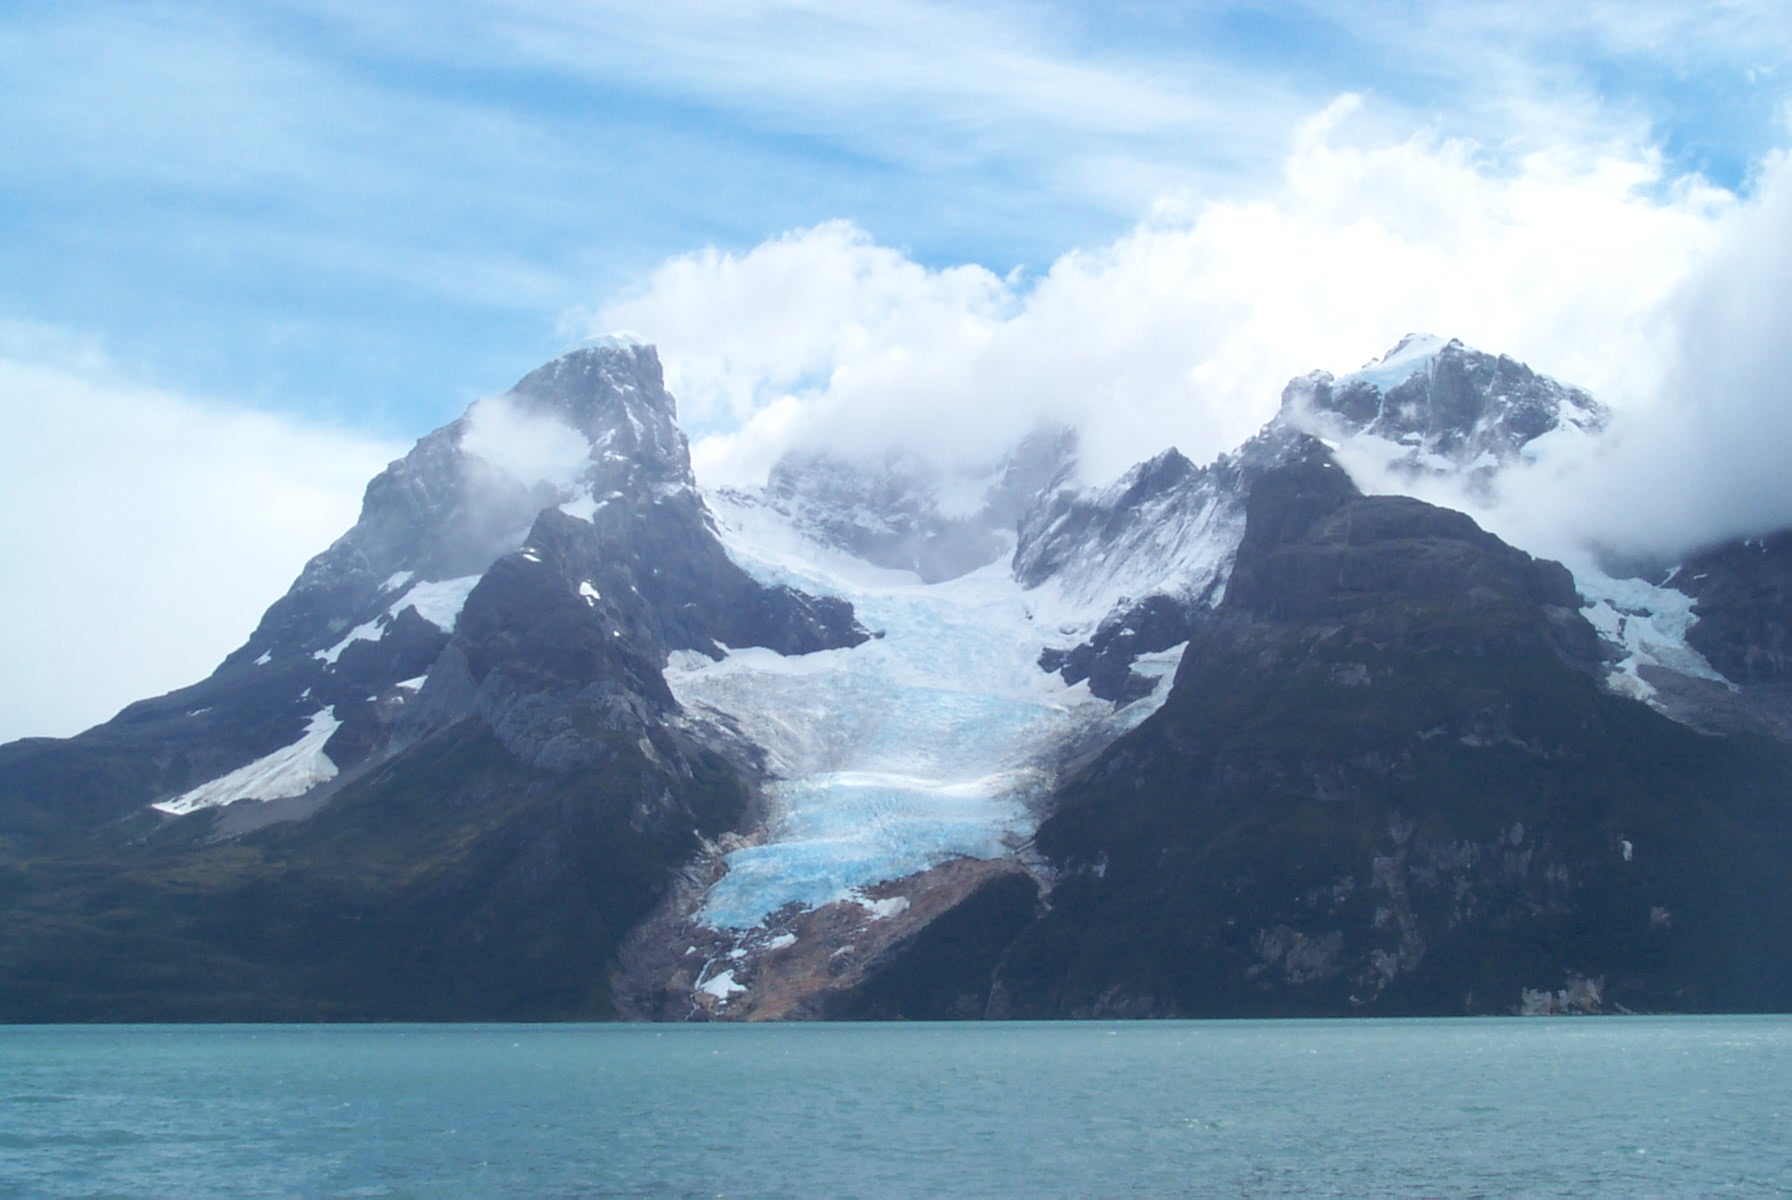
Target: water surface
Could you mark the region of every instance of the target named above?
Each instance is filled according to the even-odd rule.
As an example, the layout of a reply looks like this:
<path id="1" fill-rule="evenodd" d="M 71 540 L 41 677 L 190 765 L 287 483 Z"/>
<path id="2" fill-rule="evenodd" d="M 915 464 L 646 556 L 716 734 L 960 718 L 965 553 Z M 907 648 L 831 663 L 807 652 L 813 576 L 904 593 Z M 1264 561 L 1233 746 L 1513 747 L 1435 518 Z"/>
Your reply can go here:
<path id="1" fill-rule="evenodd" d="M 1792 1196 L 1792 1017 L 1417 1021 L 704 1026 L 0 1027 L 0 1195 L 25 1197 L 1142 1196 Z"/>

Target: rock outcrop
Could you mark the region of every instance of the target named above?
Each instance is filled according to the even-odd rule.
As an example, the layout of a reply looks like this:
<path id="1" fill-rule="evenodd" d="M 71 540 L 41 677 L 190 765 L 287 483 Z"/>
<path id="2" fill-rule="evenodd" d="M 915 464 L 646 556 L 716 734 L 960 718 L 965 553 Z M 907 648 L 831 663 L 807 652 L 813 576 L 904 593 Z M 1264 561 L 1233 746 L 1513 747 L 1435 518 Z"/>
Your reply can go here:
<path id="1" fill-rule="evenodd" d="M 1603 1010 L 1781 1008 L 1792 1003 L 1792 962 L 1748 949 L 1781 944 L 1792 931 L 1792 829 L 1782 799 L 1792 793 L 1792 760 L 1770 743 L 1703 736 L 1598 686 L 1599 642 L 1579 614 L 1568 572 L 1507 547 L 1462 515 L 1399 497 L 1362 497 L 1316 442 L 1257 483 L 1227 597 L 1190 643 L 1165 706 L 1067 785 L 1036 841 L 1061 873 L 1045 914 L 1006 955 L 996 985 L 1016 1015 L 1191 1015 L 1509 1012 L 1530 1004 L 1522 989 L 1555 994 L 1569 977 L 1600 980 Z"/>

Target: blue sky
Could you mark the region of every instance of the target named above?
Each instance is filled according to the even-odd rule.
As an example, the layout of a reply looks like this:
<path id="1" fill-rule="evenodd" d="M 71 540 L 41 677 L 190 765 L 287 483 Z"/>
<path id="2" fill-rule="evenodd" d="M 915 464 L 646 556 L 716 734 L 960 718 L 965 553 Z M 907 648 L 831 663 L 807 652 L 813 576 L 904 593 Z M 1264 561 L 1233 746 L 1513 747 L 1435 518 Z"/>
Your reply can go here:
<path id="1" fill-rule="evenodd" d="M 1172 442 L 1198 457 L 1223 450 L 1262 419 L 1292 372 L 1358 365 L 1413 327 L 1460 335 L 1644 407 L 1665 388 L 1701 389 L 1667 353 L 1705 329 L 1707 295 L 1741 237 L 1792 247 L 1775 192 L 1792 93 L 1792 8 L 1772 3 L 1127 3 L 522 0 L 420 3 L 14 0 L 0 7 L 0 554 L 0 652 L 15 668 L 0 696 L 0 737 L 78 730 L 131 699 L 204 675 L 315 552 L 352 521 L 361 486 L 392 454 L 589 331 L 625 323 L 659 344 L 706 479 L 751 481 L 786 446 L 806 440 L 984 455 L 1042 417 L 1079 423 L 1097 476 Z"/>
<path id="2" fill-rule="evenodd" d="M 1634 136 L 1641 126 L 1671 164 L 1738 188 L 1759 156 L 1783 139 L 1788 23 L 1771 7 L 1622 5 L 1569 19 L 1555 5 L 1045 4 L 216 4 L 12 3 L 0 18 L 0 256 L 0 319 L 43 323 L 91 340 L 135 375 L 181 389 L 411 437 L 558 348 L 564 312 L 624 292 L 664 257 L 706 245 L 744 251 L 772 234 L 843 217 L 923 264 L 1042 270 L 1066 250 L 1115 238 L 1165 193 L 1248 196 L 1273 176 L 1293 124 L 1347 90 L 1361 92 L 1389 125 L 1440 128 L 1505 156 L 1559 139 Z"/>

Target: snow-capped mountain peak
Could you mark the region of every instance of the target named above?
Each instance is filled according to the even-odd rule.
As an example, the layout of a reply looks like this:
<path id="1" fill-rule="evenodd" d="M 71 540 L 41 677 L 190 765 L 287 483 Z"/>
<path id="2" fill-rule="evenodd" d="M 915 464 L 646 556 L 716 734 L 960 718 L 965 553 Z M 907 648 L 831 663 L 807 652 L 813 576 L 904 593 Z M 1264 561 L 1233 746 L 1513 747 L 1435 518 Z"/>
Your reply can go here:
<path id="1" fill-rule="evenodd" d="M 665 388 L 661 365 L 654 347 L 613 334 L 586 342 L 529 373 L 499 400 L 523 420 L 555 420 L 587 440 L 590 467 L 579 474 L 578 482 L 599 502 L 612 493 L 631 495 L 665 489 L 694 490 L 687 439 L 678 423 L 675 401 Z"/>
<path id="2" fill-rule="evenodd" d="M 1596 434 L 1607 426 L 1609 411 L 1584 390 L 1564 385 L 1506 356 L 1485 354 L 1458 341 L 1415 332 L 1359 371 L 1337 378 L 1321 370 L 1291 381 L 1285 389 L 1278 419 L 1300 430 L 1336 442 L 1353 440 L 1383 443 L 1381 457 L 1410 475 L 1493 471 L 1523 457 L 1528 443 L 1558 428 Z"/>
<path id="3" fill-rule="evenodd" d="M 587 337 L 568 345 L 561 353 L 560 357 L 586 350 L 628 350 L 649 346 L 647 340 L 633 330 L 616 330 Z"/>
<path id="4" fill-rule="evenodd" d="M 369 483 L 358 523 L 309 564 L 242 647 L 226 660 L 187 709 L 245 714 L 245 728 L 220 738 L 201 730 L 191 778 L 182 778 L 170 812 L 298 796 L 484 703 L 464 665 L 515 656 L 509 642 L 495 649 L 466 646 L 469 622 L 491 624 L 494 607 L 525 625 L 575 604 L 567 625 L 590 643 L 584 674 L 644 681 L 628 685 L 651 700 L 666 700 L 656 672 L 669 649 L 771 644 L 790 652 L 852 639 L 850 611 L 756 586 L 726 560 L 692 475 L 688 449 L 653 346 L 612 335 L 577 346 L 423 439 Z M 567 677 L 566 663 L 555 662 L 537 680 Z"/>
<path id="5" fill-rule="evenodd" d="M 1464 348 L 1459 340 L 1442 338 L 1428 333 L 1414 332 L 1406 335 L 1388 352 L 1340 380 L 1340 384 L 1359 382 L 1373 386 L 1384 392 L 1389 391 L 1405 382 L 1418 372 L 1431 370 L 1438 356 L 1448 347 Z"/>
<path id="6" fill-rule="evenodd" d="M 1204 465 L 1168 448 L 1103 486 L 1077 485 L 1074 432 L 1046 429 L 973 469 L 897 455 L 789 455 L 762 489 L 700 493 L 654 348 L 619 334 L 581 343 L 429 436 L 370 483 L 358 524 L 322 554 L 211 677 L 69 741 L 0 747 L 0 835 L 49 836 L 58 855 L 84 827 L 102 848 L 107 905 L 120 861 L 139 874 L 176 863 L 162 912 L 200 913 L 169 945 L 223 928 L 229 958 L 258 943 L 297 948 L 294 980 L 341 980 L 316 1012 L 442 1015 L 443 980 L 473 980 L 469 1015 L 1000 1015 L 1028 987 L 1037 1013 L 1159 1012 L 1155 966 L 1205 928 L 1227 948 L 1200 970 L 1239 975 L 1226 1007 L 1282 978 L 1354 1007 L 1406 973 L 1458 926 L 1465 895 L 1498 922 L 1530 919 L 1604 871 L 1641 875 L 1706 823 L 1700 797 L 1728 768 L 1685 775 L 1686 826 L 1650 824 L 1652 781 L 1701 748 L 1588 685 L 1590 673 L 1680 719 L 1792 738 L 1789 534 L 1700 557 L 1658 585 L 1532 559 L 1461 514 L 1391 490 L 1492 498 L 1548 453 L 1533 442 L 1597 433 L 1606 413 L 1588 394 L 1452 340 L 1412 334 L 1358 372 L 1293 380 L 1277 417 L 1239 448 Z M 1364 853 L 1305 884 L 1282 868 L 1327 859 L 1346 840 Z M 1638 891 L 1632 931 L 1670 928 L 1669 907 Z M 1055 981 L 1124 966 L 1071 1008 Z M 1426 828 L 1457 830 L 1489 811 L 1481 841 L 1427 841 Z M 241 837 L 251 850 L 212 860 L 212 841 Z M 192 976 L 240 983 L 204 956 Z M 396 944 L 418 973 L 384 975 Z M 1666 769 L 1630 769 L 1656 743 Z M 1180 900 L 1211 884 L 1212 910 Z M 419 1007 L 381 1009 L 390 988 Z"/>
<path id="7" fill-rule="evenodd" d="M 998 560 L 1013 550 L 1018 525 L 1039 500 L 1066 486 L 1075 475 L 1077 440 L 1073 430 L 1046 427 L 1022 439 L 1001 460 L 975 468 L 946 471 L 915 455 L 893 450 L 877 459 L 853 459 L 826 452 L 792 451 L 775 465 L 764 489 L 729 494 L 727 502 L 764 505 L 808 538 L 884 569 L 913 572 L 925 583 L 946 582 Z"/>

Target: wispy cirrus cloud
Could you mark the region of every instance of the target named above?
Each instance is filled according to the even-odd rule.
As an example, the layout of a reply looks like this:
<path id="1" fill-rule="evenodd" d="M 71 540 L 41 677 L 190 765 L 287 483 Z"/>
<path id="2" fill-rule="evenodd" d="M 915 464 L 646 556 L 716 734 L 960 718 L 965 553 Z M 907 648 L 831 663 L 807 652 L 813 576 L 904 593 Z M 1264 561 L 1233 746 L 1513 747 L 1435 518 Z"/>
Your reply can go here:
<path id="1" fill-rule="evenodd" d="M 95 359 L 8 342 L 0 381 L 10 465 L 0 503 L 75 536 L 37 496 L 71 496 L 68 513 L 123 509 L 155 481 L 101 425 L 130 430 L 202 481 L 231 478 L 213 459 L 262 464 L 230 487 L 314 495 L 318 525 L 273 540 L 314 551 L 346 522 L 363 465 L 510 382 L 559 347 L 558 322 L 593 310 L 661 340 L 713 476 L 749 476 L 796 440 L 908 437 L 918 418 L 965 430 L 952 454 L 994 445 L 1039 414 L 1085 423 L 1098 472 L 1174 440 L 1196 456 L 1226 447 L 1264 415 L 1282 378 L 1313 366 L 1350 367 L 1415 326 L 1456 333 L 1618 396 L 1669 375 L 1663 296 L 1714 260 L 1710 246 L 1767 194 L 1766 154 L 1785 139 L 1792 15 L 1772 3 L 1450 3 L 1134 4 L 780 0 L 670 5 L 601 0 L 126 2 L 23 4 L 0 11 L 0 322 L 81 330 L 106 352 Z M 136 588 L 187 667 L 126 685 L 141 692 L 202 673 L 287 579 L 271 565 L 225 614 L 142 558 Z M 95 579 L 46 539 L 18 549 L 23 594 L 42 607 L 35 661 L 81 657 Z M 173 496 L 158 508 L 162 555 L 205 582 L 206 548 L 250 536 Z M 117 469 L 54 474 L 48 465 L 88 426 Z M 1308 123 L 1343 92 L 1365 97 L 1353 113 Z M 82 710 L 97 720 L 119 690 Z M 182 458 L 179 438 L 213 451 Z"/>
<path id="2" fill-rule="evenodd" d="M 517 374 L 548 349 L 556 313 L 626 287 L 663 258 L 706 244 L 743 252 L 773 232 L 845 218 L 922 263 L 1042 271 L 1070 247 L 1111 241 L 1164 195 L 1247 201 L 1276 187 L 1282 146 L 1301 118 L 1343 91 L 1362 92 L 1391 132 L 1429 127 L 1508 163 L 1537 150 L 1654 138 L 1678 173 L 1681 151 L 1739 184 L 1786 95 L 1786 20 L 1769 5 L 1608 5 L 1571 13 L 1536 4 L 1101 5 L 777 0 L 656 6 L 618 0 L 460 0 L 368 6 L 332 0 L 277 0 L 251 7 L 196 0 L 150 5 L 100 3 L 24 6 L 0 14 L 0 198 L 8 208 L 0 314 L 91 329 L 150 376 L 211 393 L 249 392 L 298 412 L 327 402 L 338 419 L 389 429 L 424 427 Z M 1713 152 L 1715 120 L 1729 122 L 1730 143 Z"/>

